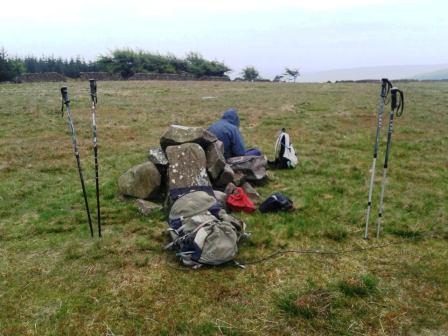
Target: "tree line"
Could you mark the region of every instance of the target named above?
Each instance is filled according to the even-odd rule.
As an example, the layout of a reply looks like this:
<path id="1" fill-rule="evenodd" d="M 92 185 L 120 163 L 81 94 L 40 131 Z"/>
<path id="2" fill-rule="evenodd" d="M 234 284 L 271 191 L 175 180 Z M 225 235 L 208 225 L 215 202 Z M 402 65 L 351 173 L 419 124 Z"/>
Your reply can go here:
<path id="1" fill-rule="evenodd" d="M 183 59 L 171 54 L 165 55 L 143 51 L 136 51 L 129 49 L 118 49 L 113 51 L 108 55 L 99 56 L 95 61 L 86 61 L 80 57 L 66 59 L 49 56 L 38 57 L 28 56 L 21 58 L 10 58 L 4 48 L 0 48 L 0 81 L 12 81 L 23 73 L 38 73 L 55 72 L 70 78 L 79 78 L 82 72 L 106 72 L 119 75 L 125 79 L 132 77 L 136 73 L 188 74 L 198 78 L 206 76 L 225 76 L 231 69 L 222 62 L 207 60 L 198 53 L 188 53 Z M 252 81 L 261 79 L 258 71 L 252 66 L 246 66 L 241 73 L 241 80 Z M 274 81 L 281 81 L 285 79 L 295 82 L 300 73 L 298 69 L 285 68 L 284 74 L 275 77 Z"/>
<path id="2" fill-rule="evenodd" d="M 17 57 L 14 58 L 8 57 L 6 50 L 2 48 L 0 50 L 0 81 L 12 81 L 17 77 L 24 73 L 36 73 L 55 72 L 71 78 L 79 78 L 81 72 L 106 72 L 114 74 L 119 74 L 122 78 L 126 79 L 137 73 L 154 73 L 187 74 L 197 77 L 210 76 L 223 76 L 232 69 L 221 62 L 208 60 L 204 58 L 198 53 L 188 53 L 185 58 L 180 58 L 170 54 L 166 55 L 142 51 L 136 51 L 128 49 L 118 49 L 112 52 L 108 55 L 99 56 L 95 61 L 86 61 L 80 57 L 67 59 L 57 58 L 52 56 L 44 57 L 29 56 L 21 58 Z"/>

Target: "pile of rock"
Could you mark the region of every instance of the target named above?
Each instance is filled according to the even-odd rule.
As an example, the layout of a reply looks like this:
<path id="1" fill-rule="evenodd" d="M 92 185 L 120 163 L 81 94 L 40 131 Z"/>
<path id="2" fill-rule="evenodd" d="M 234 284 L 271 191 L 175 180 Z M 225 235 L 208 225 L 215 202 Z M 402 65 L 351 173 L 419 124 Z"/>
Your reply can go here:
<path id="1" fill-rule="evenodd" d="M 160 140 L 160 147 L 150 148 L 148 161 L 131 168 L 120 177 L 118 182 L 120 194 L 141 199 L 149 199 L 165 195 L 168 203 L 177 198 L 180 194 L 195 190 L 211 191 L 224 207 L 227 195 L 233 192 L 236 186 L 241 186 L 255 203 L 259 203 L 259 195 L 252 186 L 253 183 L 260 183 L 266 179 L 266 158 L 257 156 L 247 156 L 225 160 L 223 144 L 211 133 L 200 127 L 188 127 L 177 125 L 171 125 L 162 136 Z"/>

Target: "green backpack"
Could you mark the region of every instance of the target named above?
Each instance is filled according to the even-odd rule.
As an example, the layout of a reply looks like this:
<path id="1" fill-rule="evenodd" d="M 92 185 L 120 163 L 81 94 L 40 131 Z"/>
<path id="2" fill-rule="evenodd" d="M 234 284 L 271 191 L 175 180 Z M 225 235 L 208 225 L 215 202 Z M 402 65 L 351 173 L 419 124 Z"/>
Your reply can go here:
<path id="1" fill-rule="evenodd" d="M 205 192 L 201 191 L 196 191 L 185 195 L 175 201 L 171 209 L 168 221 L 169 227 L 168 231 L 170 235 L 172 242 L 166 246 L 166 249 L 175 250 L 182 261 L 184 265 L 198 268 L 205 264 L 208 265 L 217 265 L 225 263 L 234 259 L 238 251 L 238 243 L 240 239 L 245 233 L 245 223 L 228 214 L 218 206 L 216 199 Z"/>

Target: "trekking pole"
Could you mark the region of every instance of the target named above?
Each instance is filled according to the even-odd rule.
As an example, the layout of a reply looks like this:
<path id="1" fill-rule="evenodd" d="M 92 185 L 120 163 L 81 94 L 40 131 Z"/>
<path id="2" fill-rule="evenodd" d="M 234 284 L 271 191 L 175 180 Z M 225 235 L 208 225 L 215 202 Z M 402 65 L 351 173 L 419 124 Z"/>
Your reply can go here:
<path id="1" fill-rule="evenodd" d="M 90 94 L 92 102 L 92 117 L 93 139 L 94 160 L 95 168 L 95 174 L 96 192 L 97 212 L 97 216 L 98 234 L 100 238 L 102 236 L 101 227 L 100 207 L 99 190 L 99 183 L 98 160 L 97 139 L 96 116 L 97 92 L 97 87 L 95 79 L 90 79 Z"/>
<path id="2" fill-rule="evenodd" d="M 369 220 L 371 208 L 372 200 L 372 195 L 374 183 L 377 157 L 379 144 L 380 135 L 380 131 L 382 126 L 382 121 L 386 99 L 392 86 L 391 82 L 387 79 L 383 77 L 382 82 L 380 96 L 378 111 L 376 135 L 375 140 L 373 156 L 373 160 L 371 168 L 371 176 L 368 197 L 368 201 L 366 213 L 365 231 L 364 238 L 368 240 L 368 234 Z"/>
<path id="3" fill-rule="evenodd" d="M 83 194 L 85 202 L 85 207 L 87 212 L 88 220 L 91 235 L 93 238 L 93 231 L 91 218 L 90 213 L 85 185 L 81 166 L 79 153 L 77 146 L 76 134 L 72 119 L 71 117 L 70 102 L 68 95 L 67 87 L 61 87 L 62 103 L 62 114 L 63 112 L 64 104 L 66 107 L 68 119 L 68 124 L 71 131 L 72 137 L 72 142 L 73 148 L 77 163 L 78 170 L 80 178 Z"/>
<path id="4" fill-rule="evenodd" d="M 395 111 L 397 117 L 401 117 L 404 107 L 404 96 L 402 91 L 395 87 L 391 88 L 391 110 L 389 118 L 389 123 L 387 141 L 382 181 L 380 196 L 380 202 L 379 206 L 376 233 L 377 238 L 379 238 L 381 225 L 381 221 L 383 210 L 383 204 L 387 173 L 389 156 L 390 154 L 392 138 L 394 115 Z"/>

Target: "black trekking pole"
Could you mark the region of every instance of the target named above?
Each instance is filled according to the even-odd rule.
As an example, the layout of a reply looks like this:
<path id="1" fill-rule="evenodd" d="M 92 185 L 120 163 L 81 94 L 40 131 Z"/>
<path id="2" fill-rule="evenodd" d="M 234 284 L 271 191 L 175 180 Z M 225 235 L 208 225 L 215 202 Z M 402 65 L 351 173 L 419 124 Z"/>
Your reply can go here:
<path id="1" fill-rule="evenodd" d="M 387 141 L 383 172 L 382 182 L 380 196 L 380 202 L 379 206 L 376 233 L 377 238 L 379 238 L 381 226 L 381 221 L 383 210 L 383 204 L 387 173 L 388 168 L 388 164 L 391 147 L 393 127 L 394 116 L 395 112 L 397 117 L 401 117 L 404 107 L 404 96 L 402 91 L 395 87 L 391 88 L 391 110 L 389 118 L 389 123 Z"/>
<path id="2" fill-rule="evenodd" d="M 62 103 L 62 114 L 63 112 L 64 104 L 66 107 L 68 119 L 68 124 L 71 131 L 72 137 L 72 142 L 73 148 L 77 163 L 78 170 L 80 178 L 85 204 L 86 209 L 88 218 L 88 222 L 90 230 L 91 235 L 93 238 L 93 231 L 92 224 L 87 196 L 83 175 L 80 161 L 80 157 L 77 146 L 77 142 L 75 129 L 73 123 L 71 116 L 70 105 L 70 101 L 68 95 L 67 87 L 61 87 Z"/>
<path id="3" fill-rule="evenodd" d="M 382 125 L 382 120 L 387 97 L 392 86 L 391 82 L 387 79 L 383 77 L 381 87 L 379 104 L 378 109 L 376 134 L 374 148 L 373 156 L 373 160 L 371 168 L 371 175 L 369 191 L 368 196 L 368 201 L 366 213 L 365 230 L 364 238 L 368 240 L 368 236 L 369 220 L 370 215 L 372 200 L 372 195 L 374 183 L 376 167 L 376 163 L 378 152 L 380 133 Z"/>
<path id="4" fill-rule="evenodd" d="M 97 93 L 97 87 L 95 79 L 90 79 L 90 94 L 92 102 L 92 118 L 93 140 L 94 159 L 95 169 L 96 194 L 97 208 L 97 216 L 98 234 L 100 238 L 102 236 L 101 225 L 100 209 L 99 188 L 99 182 L 98 161 L 97 138 L 96 115 Z"/>

